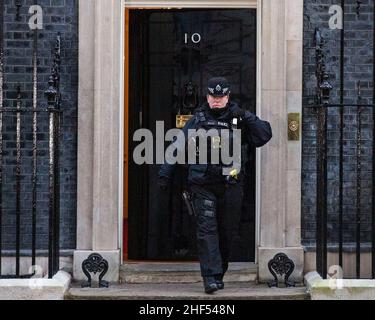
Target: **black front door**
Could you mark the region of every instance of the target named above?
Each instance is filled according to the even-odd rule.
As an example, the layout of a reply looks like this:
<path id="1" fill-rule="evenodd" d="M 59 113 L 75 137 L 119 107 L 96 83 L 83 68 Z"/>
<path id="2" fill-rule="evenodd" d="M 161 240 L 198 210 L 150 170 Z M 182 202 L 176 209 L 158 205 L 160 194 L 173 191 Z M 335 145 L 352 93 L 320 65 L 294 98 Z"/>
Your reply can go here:
<path id="1" fill-rule="evenodd" d="M 248 9 L 227 9 L 215 10 L 188 9 L 184 10 L 130 10 L 129 19 L 130 34 L 129 43 L 129 155 L 133 154 L 134 149 L 140 142 L 132 142 L 133 133 L 140 128 L 150 129 L 155 134 L 155 121 L 164 121 L 166 130 L 176 127 L 176 115 L 193 113 L 196 106 L 205 99 L 205 90 L 207 79 L 213 76 L 226 76 L 231 83 L 232 93 L 231 98 L 250 111 L 255 112 L 256 99 L 256 11 Z M 193 223 L 182 202 L 181 193 L 186 186 L 186 168 L 180 167 L 176 170 L 173 186 L 169 193 L 161 193 L 157 186 L 157 176 L 160 165 L 136 165 L 131 158 L 129 165 L 129 240 L 128 255 L 129 259 L 183 260 L 197 260 Z M 254 261 L 255 245 L 255 153 L 252 149 L 245 169 L 247 178 L 240 231 L 233 248 L 232 261 Z"/>

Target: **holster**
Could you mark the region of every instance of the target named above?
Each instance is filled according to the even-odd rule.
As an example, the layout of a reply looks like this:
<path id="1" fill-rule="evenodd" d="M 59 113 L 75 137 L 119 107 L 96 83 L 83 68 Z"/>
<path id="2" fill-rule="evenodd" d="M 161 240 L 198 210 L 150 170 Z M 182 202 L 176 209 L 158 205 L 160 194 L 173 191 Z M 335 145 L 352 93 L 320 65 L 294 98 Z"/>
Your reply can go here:
<path id="1" fill-rule="evenodd" d="M 195 216 L 194 204 L 193 203 L 193 198 L 192 194 L 187 191 L 183 191 L 182 194 L 183 199 L 186 205 L 188 212 L 190 216 Z"/>

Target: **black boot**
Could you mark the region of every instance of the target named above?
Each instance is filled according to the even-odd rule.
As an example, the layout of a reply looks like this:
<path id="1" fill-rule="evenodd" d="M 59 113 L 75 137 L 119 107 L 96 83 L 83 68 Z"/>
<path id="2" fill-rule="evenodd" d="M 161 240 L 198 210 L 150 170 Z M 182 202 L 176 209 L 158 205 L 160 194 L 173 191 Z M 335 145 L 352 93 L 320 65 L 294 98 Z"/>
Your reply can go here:
<path id="1" fill-rule="evenodd" d="M 214 277 L 203 277 L 204 287 L 206 293 L 209 294 L 210 294 L 218 290 L 218 287 L 216 281 Z"/>
<path id="2" fill-rule="evenodd" d="M 225 289 L 224 288 L 223 275 L 219 275 L 221 276 L 215 276 L 215 278 L 216 284 L 219 290 Z"/>

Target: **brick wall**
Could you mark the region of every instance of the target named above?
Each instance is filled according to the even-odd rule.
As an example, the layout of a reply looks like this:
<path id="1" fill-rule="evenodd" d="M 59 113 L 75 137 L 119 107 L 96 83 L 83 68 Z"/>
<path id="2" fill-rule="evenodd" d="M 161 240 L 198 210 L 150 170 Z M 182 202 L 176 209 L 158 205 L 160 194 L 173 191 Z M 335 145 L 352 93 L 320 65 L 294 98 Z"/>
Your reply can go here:
<path id="1" fill-rule="evenodd" d="M 333 88 L 330 103 L 340 103 L 340 44 L 341 30 L 330 30 L 328 23 L 331 16 L 328 11 L 331 5 L 340 5 L 342 1 L 328 0 L 304 0 L 304 72 L 303 115 L 302 208 L 302 234 L 303 244 L 308 248 L 315 246 L 316 216 L 316 154 L 317 122 L 314 110 L 306 106 L 314 103 L 314 98 L 316 85 L 315 70 L 315 51 L 314 32 L 315 28 L 320 28 L 327 42 L 325 48 L 327 68 Z M 357 15 L 357 1 L 345 1 L 345 18 L 344 28 L 345 32 L 344 85 L 344 103 L 349 104 L 364 103 L 372 103 L 373 81 L 373 4 L 373 0 L 363 0 Z M 356 155 L 358 114 L 356 107 L 344 107 L 344 149 L 343 202 L 344 239 L 346 250 L 353 249 L 356 233 L 357 182 L 357 163 Z M 338 239 L 339 177 L 339 108 L 330 108 L 328 112 L 328 237 L 330 244 L 336 244 Z M 360 202 L 361 212 L 361 240 L 365 245 L 371 240 L 370 225 L 371 221 L 372 165 L 372 108 L 364 108 L 361 114 L 362 124 L 362 168 L 360 188 L 362 192 Z M 361 101 L 357 96 L 359 79 L 361 83 Z"/>
<path id="2" fill-rule="evenodd" d="M 38 108 L 46 107 L 46 101 L 43 94 L 48 85 L 48 80 L 53 62 L 53 54 L 54 42 L 58 32 L 61 33 L 62 54 L 61 77 L 62 107 L 63 113 L 61 127 L 60 182 L 61 197 L 60 202 L 61 213 L 60 225 L 61 249 L 75 249 L 76 230 L 77 136 L 77 100 L 78 78 L 78 0 L 37 0 L 38 4 L 43 8 L 44 29 L 38 31 Z M 17 85 L 21 85 L 22 97 L 22 106 L 32 108 L 32 71 L 33 35 L 28 26 L 30 15 L 28 11 L 30 6 L 34 4 L 34 0 L 21 0 L 20 21 L 16 21 L 16 9 L 14 0 L 5 0 L 4 25 L 5 81 L 5 96 L 6 106 L 15 106 L 16 91 Z M 8 115 L 4 117 L 5 128 L 4 137 L 5 141 L 4 158 L 5 163 L 3 195 L 4 199 L 3 234 L 3 249 L 15 249 L 15 175 L 16 151 L 15 116 Z M 48 249 L 48 121 L 47 116 L 39 115 L 38 120 L 38 136 L 37 227 L 37 249 Z M 21 210 L 21 249 L 29 249 L 31 245 L 31 203 L 32 195 L 31 191 L 32 155 L 32 117 L 27 115 L 22 115 L 22 129 Z"/>

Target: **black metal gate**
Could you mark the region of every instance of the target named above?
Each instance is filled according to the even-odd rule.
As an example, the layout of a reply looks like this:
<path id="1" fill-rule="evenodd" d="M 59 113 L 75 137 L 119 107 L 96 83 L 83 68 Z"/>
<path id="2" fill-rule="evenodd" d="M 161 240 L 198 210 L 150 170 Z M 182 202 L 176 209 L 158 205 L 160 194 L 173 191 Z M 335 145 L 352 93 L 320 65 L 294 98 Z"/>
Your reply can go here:
<path id="1" fill-rule="evenodd" d="M 328 256 L 329 252 L 337 253 L 338 265 L 344 269 L 345 253 L 352 254 L 355 268 L 351 278 L 375 278 L 375 179 L 375 138 L 375 114 L 374 110 L 375 92 L 374 88 L 375 78 L 375 60 L 372 63 L 373 82 L 372 87 L 372 97 L 362 97 L 362 83 L 360 79 L 356 84 L 356 97 L 352 101 L 344 94 L 345 78 L 345 69 L 349 64 L 345 58 L 345 22 L 342 28 L 340 33 L 339 46 L 340 54 L 339 61 L 339 69 L 340 87 L 338 91 L 338 103 L 331 103 L 330 94 L 334 88 L 329 81 L 327 58 L 325 53 L 326 43 L 321 30 L 315 29 L 317 91 L 315 104 L 306 107 L 312 107 L 317 119 L 317 137 L 316 141 L 317 157 L 316 246 L 316 262 L 317 270 L 323 278 L 327 278 Z M 332 146 L 329 142 L 329 136 L 337 132 L 337 146 Z M 355 7 L 357 16 L 361 14 L 359 4 L 354 2 L 350 4 Z M 371 275 L 364 276 L 360 273 L 363 267 L 371 271 Z M 342 0 L 341 5 L 344 11 L 343 17 L 345 21 L 345 10 L 350 5 Z M 362 256 L 365 252 L 372 255 L 367 261 Z M 370 160 L 370 166 L 365 166 L 364 157 Z M 375 29 L 373 31 L 375 45 Z M 374 48 L 373 59 L 375 59 L 375 52 Z M 330 224 L 330 231 L 326 228 Z M 373 13 L 375 17 L 375 4 Z"/>
<path id="2" fill-rule="evenodd" d="M 33 268 L 36 264 L 38 227 L 40 222 L 36 211 L 40 210 L 47 213 L 48 217 L 48 274 L 50 278 L 59 270 L 59 162 L 60 110 L 61 97 L 60 92 L 60 59 L 61 42 L 60 35 L 57 35 L 54 51 L 54 60 L 48 84 L 41 84 L 48 88 L 45 92 L 46 102 L 41 104 L 38 100 L 37 56 L 38 48 L 38 29 L 33 30 L 32 45 L 33 58 L 32 75 L 32 105 L 27 105 L 24 101 L 20 85 L 17 89 L 15 106 L 12 100 L 6 101 L 4 93 L 4 1 L 0 1 L 0 157 L 0 278 L 20 278 L 33 276 L 35 272 Z M 7 228 L 15 228 L 14 250 L 4 250 L 3 239 Z M 48 181 L 49 199 L 44 205 L 38 205 L 39 190 L 38 185 Z M 27 236 L 31 236 L 31 248 L 22 248 L 22 237 L 26 236 L 22 231 L 21 218 L 30 223 Z M 4 259 L 10 257 L 14 262 L 15 272 L 3 271 Z M 21 271 L 21 257 L 30 257 L 30 274 Z M 13 193 L 5 192 L 3 187 L 9 176 L 14 177 Z M 42 165 L 48 169 L 48 180 L 40 175 Z M 28 209 L 24 207 L 26 191 L 31 195 Z M 24 170 L 31 170 L 31 181 L 25 181 Z M 45 143 L 38 138 L 43 129 L 47 138 Z M 32 144 L 32 152 L 28 152 L 23 148 L 27 143 Z M 10 225 L 5 228 L 3 224 L 5 219 L 12 217 Z M 9 168 L 4 165 L 9 163 L 14 164 L 14 169 L 9 172 Z M 22 128 L 29 126 L 31 131 L 23 132 Z M 32 190 L 25 190 L 26 183 Z M 6 145 L 14 147 L 7 151 Z"/>

